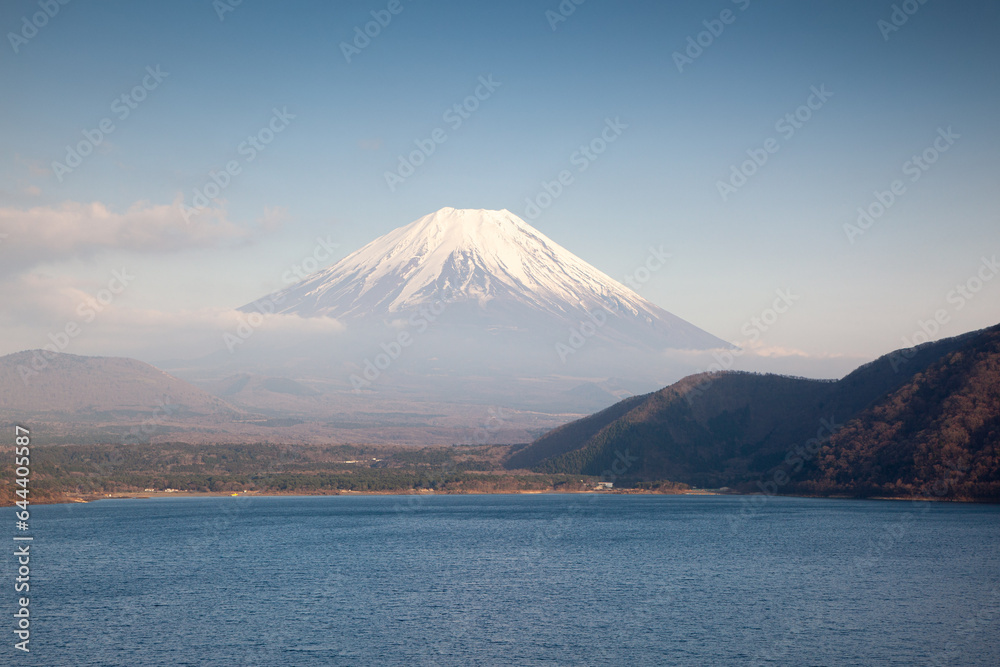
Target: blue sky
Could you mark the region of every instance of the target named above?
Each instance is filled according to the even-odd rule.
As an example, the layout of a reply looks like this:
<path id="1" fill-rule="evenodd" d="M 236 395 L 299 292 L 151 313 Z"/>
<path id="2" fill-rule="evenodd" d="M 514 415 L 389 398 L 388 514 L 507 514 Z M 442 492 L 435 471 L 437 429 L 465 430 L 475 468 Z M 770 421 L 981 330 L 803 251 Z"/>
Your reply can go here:
<path id="1" fill-rule="evenodd" d="M 651 246 L 669 251 L 672 260 L 640 286 L 642 296 L 720 337 L 741 344 L 744 325 L 770 307 L 777 289 L 791 290 L 799 300 L 760 337 L 771 355 L 789 355 L 788 371 L 818 374 L 817 360 L 842 357 L 844 368 L 897 347 L 943 309 L 936 337 L 988 326 L 1000 320 L 1000 283 L 980 266 L 1000 251 L 996 157 L 1000 152 L 1000 7 L 989 1 L 900 2 L 893 31 L 893 2 L 607 2 L 588 0 L 554 23 L 559 1 L 476 3 L 401 0 L 387 25 L 348 61 L 341 47 L 390 2 L 243 2 L 223 13 L 209 0 L 156 3 L 71 0 L 26 39 L 15 38 L 41 9 L 38 2 L 12 1 L 0 7 L 0 82 L 0 258 L 4 263 L 3 353 L 39 346 L 123 266 L 136 277 L 114 302 L 115 313 L 79 340 L 77 353 L 116 353 L 134 325 L 147 334 L 192 319 L 203 323 L 212 309 L 233 308 L 281 286 L 286 269 L 312 254 L 320 237 L 338 244 L 337 258 L 394 228 L 444 206 L 511 209 L 562 245 L 620 281 L 644 264 Z M 193 225 L 178 221 L 177 210 L 232 160 L 240 169 Z M 390 190 L 384 175 L 440 127 L 447 137 L 405 181 Z M 69 173 L 58 174 L 67 150 L 108 118 L 115 128 Z M 844 229 L 898 180 L 903 186 L 890 207 L 852 242 Z M 717 185 L 770 141 L 778 149 L 724 200 Z M 499 83 L 456 128 L 444 113 L 475 93 L 481 76 Z M 609 119 L 625 129 L 582 171 L 577 150 L 600 136 Z M 565 169 L 574 181 L 536 218 L 527 204 Z M 286 124 L 250 162 L 240 146 L 271 123 L 276 109 Z M 124 119 L 120 101 L 145 79 L 147 87 Z M 679 70 L 674 54 L 689 48 L 689 38 L 706 44 Z M 957 299 L 953 291 L 981 273 L 979 290 Z M 798 110 L 803 118 L 792 134 L 775 123 Z M 926 150 L 937 159 L 924 170 L 906 163 Z M 804 112 L 815 88 L 831 95 Z"/>

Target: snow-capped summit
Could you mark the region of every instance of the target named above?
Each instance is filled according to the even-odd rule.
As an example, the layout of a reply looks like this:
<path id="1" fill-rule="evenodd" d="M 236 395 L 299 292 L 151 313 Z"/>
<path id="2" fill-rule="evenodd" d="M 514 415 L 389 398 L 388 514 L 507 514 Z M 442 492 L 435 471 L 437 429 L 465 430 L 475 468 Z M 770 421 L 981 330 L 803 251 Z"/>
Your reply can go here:
<path id="1" fill-rule="evenodd" d="M 578 324 L 581 320 L 600 321 L 600 337 L 661 348 L 707 349 L 729 345 L 653 304 L 562 247 L 507 210 L 457 209 L 449 207 L 436 211 L 375 240 L 326 269 L 318 271 L 292 287 L 265 297 L 277 305 L 277 311 L 306 317 L 327 316 L 348 323 L 361 320 L 389 321 L 441 299 L 464 304 L 465 321 L 496 328 L 533 329 Z M 253 303 L 242 309 L 253 310 Z"/>

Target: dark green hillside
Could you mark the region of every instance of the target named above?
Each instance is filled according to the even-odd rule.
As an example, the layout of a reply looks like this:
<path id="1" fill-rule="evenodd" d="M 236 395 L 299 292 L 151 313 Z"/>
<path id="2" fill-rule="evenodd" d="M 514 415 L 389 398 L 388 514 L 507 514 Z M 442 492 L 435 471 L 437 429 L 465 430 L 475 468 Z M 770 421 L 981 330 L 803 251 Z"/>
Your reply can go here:
<path id="1" fill-rule="evenodd" d="M 613 405 L 595 414 L 561 426 L 545 434 L 529 447 L 517 451 L 507 460 L 507 467 L 511 469 L 525 469 L 533 467 L 543 460 L 568 452 L 576 448 L 580 442 L 586 441 L 608 424 L 618 419 L 627 412 L 647 399 L 651 394 L 631 397 Z"/>
<path id="2" fill-rule="evenodd" d="M 829 393 L 831 382 L 736 372 L 693 376 L 651 395 L 623 416 L 607 424 L 581 447 L 543 461 L 536 469 L 548 472 L 556 470 L 597 476 L 612 468 L 616 458 L 626 460 L 637 458 L 624 473 L 625 477 L 645 480 L 662 479 L 683 481 L 700 486 L 729 486 L 754 473 L 767 470 L 784 458 L 786 443 L 806 439 L 817 431 L 820 415 L 818 406 Z"/>
<path id="3" fill-rule="evenodd" d="M 997 473 L 1000 419 L 1000 326 L 892 353 L 859 368 L 838 382 L 736 372 L 694 375 L 652 394 L 631 398 L 597 414 L 554 430 L 508 459 L 508 468 L 530 467 L 539 472 L 614 476 L 624 481 L 670 480 L 699 486 L 755 489 L 757 483 L 780 479 L 779 491 L 863 495 L 925 495 L 936 481 L 947 478 L 947 495 L 974 498 L 1000 498 Z"/>

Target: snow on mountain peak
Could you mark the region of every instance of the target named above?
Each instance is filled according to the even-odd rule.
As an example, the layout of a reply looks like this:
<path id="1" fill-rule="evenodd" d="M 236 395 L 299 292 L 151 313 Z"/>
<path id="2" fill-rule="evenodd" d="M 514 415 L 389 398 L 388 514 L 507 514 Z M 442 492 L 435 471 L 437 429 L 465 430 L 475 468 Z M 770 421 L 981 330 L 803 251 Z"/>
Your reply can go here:
<path id="1" fill-rule="evenodd" d="M 419 219 L 395 231 L 404 233 L 403 238 L 413 241 L 422 241 L 430 248 L 438 249 L 443 248 L 448 251 L 496 248 L 503 245 L 509 245 L 518 234 L 530 228 L 516 216 L 506 210 L 497 211 L 478 209 L 456 209 L 447 207 Z"/>
<path id="2" fill-rule="evenodd" d="M 527 320 L 539 314 L 571 321 L 601 308 L 663 336 L 723 343 L 651 303 L 554 242 L 508 210 L 460 209 L 445 207 L 390 232 L 290 288 L 266 297 L 284 312 L 306 316 L 327 316 L 345 320 L 391 318 L 443 298 L 473 304 L 500 324 L 517 326 L 517 317 Z"/>

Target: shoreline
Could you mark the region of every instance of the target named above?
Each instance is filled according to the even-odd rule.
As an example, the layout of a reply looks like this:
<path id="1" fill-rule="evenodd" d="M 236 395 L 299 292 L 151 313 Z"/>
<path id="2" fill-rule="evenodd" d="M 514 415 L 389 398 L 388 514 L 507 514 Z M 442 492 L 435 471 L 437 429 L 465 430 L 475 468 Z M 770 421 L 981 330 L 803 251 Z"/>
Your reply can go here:
<path id="1" fill-rule="evenodd" d="M 450 491 L 438 492 L 416 489 L 395 491 L 368 491 L 334 490 L 329 492 L 307 493 L 298 491 L 280 492 L 254 492 L 242 493 L 199 491 L 155 492 L 122 492 L 109 494 L 72 496 L 56 499 L 32 500 L 32 505 L 72 504 L 96 502 L 103 500 L 119 500 L 126 499 L 135 500 L 168 498 L 249 497 L 317 497 L 340 496 L 447 496 L 470 495 L 608 495 L 728 495 L 720 492 L 692 491 L 662 492 L 639 490 L 602 491 L 592 490 L 577 491 L 569 490 L 520 490 L 498 491 Z"/>
<path id="2" fill-rule="evenodd" d="M 904 497 L 877 496 L 862 498 L 851 496 L 830 496 L 791 494 L 740 493 L 729 491 L 695 489 L 676 491 L 657 491 L 638 489 L 606 490 L 553 490 L 467 491 L 454 491 L 438 492 L 415 489 L 395 491 L 366 491 L 334 490 L 329 492 L 307 493 L 296 491 L 284 492 L 252 492 L 242 493 L 199 491 L 153 492 L 125 492 L 109 494 L 72 496 L 31 501 L 35 505 L 46 505 L 91 503 L 103 500 L 137 500 L 171 498 L 248 497 L 317 497 L 340 496 L 449 496 L 472 495 L 604 495 L 613 496 L 636 495 L 663 496 L 720 496 L 801 498 L 835 500 L 928 502 L 997 505 L 1000 501 L 983 500 L 964 498 Z"/>

